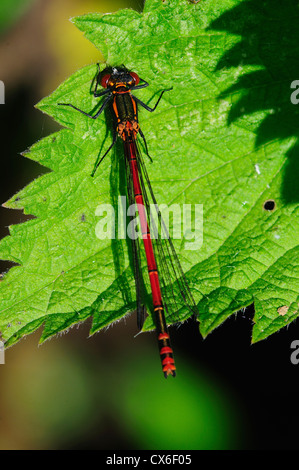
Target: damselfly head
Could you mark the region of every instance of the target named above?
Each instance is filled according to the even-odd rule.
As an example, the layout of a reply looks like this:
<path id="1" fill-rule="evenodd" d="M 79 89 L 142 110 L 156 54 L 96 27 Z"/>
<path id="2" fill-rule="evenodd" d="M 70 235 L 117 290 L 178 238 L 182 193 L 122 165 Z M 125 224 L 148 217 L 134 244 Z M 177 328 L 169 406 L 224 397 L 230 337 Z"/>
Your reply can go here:
<path id="1" fill-rule="evenodd" d="M 107 88 L 114 89 L 123 86 L 129 88 L 136 86 L 139 82 L 140 79 L 136 73 L 130 71 L 123 66 L 121 67 L 112 67 L 108 69 L 107 68 L 102 72 L 101 77 L 101 82 L 102 87 Z"/>

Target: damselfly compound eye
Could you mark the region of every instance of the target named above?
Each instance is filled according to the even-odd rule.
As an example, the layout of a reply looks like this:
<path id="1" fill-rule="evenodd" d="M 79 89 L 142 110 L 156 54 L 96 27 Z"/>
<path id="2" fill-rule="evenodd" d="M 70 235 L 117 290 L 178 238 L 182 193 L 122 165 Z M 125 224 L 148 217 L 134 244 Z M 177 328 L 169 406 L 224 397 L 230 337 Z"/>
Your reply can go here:
<path id="1" fill-rule="evenodd" d="M 136 85 L 138 84 L 140 80 L 138 75 L 136 73 L 132 72 L 130 72 L 130 76 L 132 77 L 135 82 L 135 86 Z"/>
<path id="2" fill-rule="evenodd" d="M 106 74 L 102 77 L 101 82 L 101 86 L 105 88 L 107 88 L 109 80 L 111 76 L 111 74 Z"/>

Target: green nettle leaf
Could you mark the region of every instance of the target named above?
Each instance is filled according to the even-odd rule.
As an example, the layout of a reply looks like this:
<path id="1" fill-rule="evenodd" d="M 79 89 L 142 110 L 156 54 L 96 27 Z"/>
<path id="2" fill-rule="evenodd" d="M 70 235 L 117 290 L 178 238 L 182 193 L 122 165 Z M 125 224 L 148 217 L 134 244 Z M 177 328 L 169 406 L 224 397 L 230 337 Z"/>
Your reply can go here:
<path id="1" fill-rule="evenodd" d="M 298 6 L 292 1 L 225 0 L 201 1 L 196 5 L 184 0 L 147 0 L 143 14 L 128 9 L 111 14 L 90 14 L 73 19 L 74 23 L 104 55 L 108 65 L 125 65 L 150 83 L 149 87 L 134 93 L 151 106 L 162 89 L 173 86 L 173 90 L 165 94 L 155 113 L 140 109 L 140 123 L 147 140 L 153 163 L 146 159 L 147 168 L 157 200 L 161 204 L 203 204 L 203 243 L 196 249 L 187 249 L 187 240 L 183 238 L 174 242 L 198 307 L 201 333 L 205 336 L 232 314 L 253 303 L 255 307 L 253 342 L 265 338 L 298 317 L 299 252 L 298 247 L 298 198 L 296 171 L 298 167 L 298 110 L 290 101 L 292 80 L 297 79 L 299 36 L 297 23 Z M 8 346 L 44 325 L 41 341 L 92 316 L 91 334 L 117 320 L 135 309 L 135 291 L 129 240 L 110 236 L 99 238 L 96 233 L 105 216 L 103 205 L 118 207 L 118 195 L 125 195 L 125 179 L 121 142 L 102 162 L 94 178 L 90 176 L 97 157 L 110 145 L 112 136 L 109 115 L 101 115 L 96 121 L 58 103 L 71 103 L 88 112 L 96 112 L 102 100 L 92 97 L 91 88 L 98 66 L 90 65 L 78 71 L 38 104 L 38 108 L 63 125 L 63 129 L 34 144 L 25 156 L 53 170 L 34 181 L 5 204 L 9 208 L 24 209 L 25 214 L 33 214 L 35 219 L 10 227 L 10 235 L 1 241 L 0 256 L 17 264 L 3 278 L 1 283 L 0 330 Z M 150 315 L 144 326 L 145 331 L 154 327 Z M 180 320 L 186 319 L 188 314 L 182 313 Z"/>

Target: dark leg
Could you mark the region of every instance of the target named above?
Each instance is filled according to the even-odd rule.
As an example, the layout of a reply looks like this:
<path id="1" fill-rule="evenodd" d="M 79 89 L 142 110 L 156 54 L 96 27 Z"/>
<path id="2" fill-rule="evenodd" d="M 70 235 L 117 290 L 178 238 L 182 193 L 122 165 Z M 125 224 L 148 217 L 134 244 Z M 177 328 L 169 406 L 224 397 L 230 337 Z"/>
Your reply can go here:
<path id="1" fill-rule="evenodd" d="M 99 83 L 100 73 L 100 65 L 98 62 L 97 66 L 98 64 L 98 72 L 96 78 L 96 85 L 93 93 L 95 97 L 98 96 L 97 92 L 97 88 Z"/>
<path id="2" fill-rule="evenodd" d="M 94 94 L 93 92 L 94 97 L 99 97 L 104 95 L 111 92 L 110 91 L 109 89 L 105 89 L 104 91 L 97 93 L 95 88 Z"/>
<path id="3" fill-rule="evenodd" d="M 99 154 L 93 170 L 91 174 L 91 177 L 93 177 L 98 167 L 103 160 L 113 147 L 115 145 L 117 138 L 117 134 L 115 130 L 113 133 L 113 141 L 109 148 L 108 149 L 105 153 L 101 158 L 99 158 L 100 156 Z"/>
<path id="4" fill-rule="evenodd" d="M 132 88 L 132 91 L 139 89 L 145 88 L 146 87 L 150 85 L 145 81 L 146 80 L 140 79 L 143 83 L 143 84 L 138 85 Z"/>
<path id="5" fill-rule="evenodd" d="M 93 116 L 80 109 L 69 103 L 58 103 L 58 105 L 67 106 L 69 106 L 83 114 L 88 117 L 95 119 L 101 114 L 106 107 L 111 98 L 110 94 L 109 96 L 107 96 L 100 108 L 98 112 Z M 105 90 L 105 92 L 109 91 L 110 90 Z"/>
<path id="6" fill-rule="evenodd" d="M 173 89 L 173 87 L 171 87 L 171 88 L 163 90 L 160 95 L 160 96 L 157 101 L 154 107 L 152 108 L 147 105 L 141 101 L 141 100 L 136 97 L 132 95 L 133 99 L 143 107 L 147 110 L 151 112 L 155 111 L 164 93 L 164 92 L 169 91 Z"/>
<path id="7" fill-rule="evenodd" d="M 147 156 L 148 156 L 151 162 L 153 162 L 153 161 L 150 155 L 149 154 L 147 145 L 145 137 L 141 129 L 139 127 L 139 133 L 141 136 L 144 142 Z"/>

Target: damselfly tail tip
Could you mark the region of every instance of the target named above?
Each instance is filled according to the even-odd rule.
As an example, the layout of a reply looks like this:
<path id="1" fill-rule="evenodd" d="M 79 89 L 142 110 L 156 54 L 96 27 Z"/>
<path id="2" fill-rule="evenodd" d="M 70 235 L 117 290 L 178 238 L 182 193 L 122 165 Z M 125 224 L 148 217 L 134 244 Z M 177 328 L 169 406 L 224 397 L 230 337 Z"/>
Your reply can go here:
<path id="1" fill-rule="evenodd" d="M 163 331 L 165 332 L 161 332 L 158 336 L 158 341 L 164 343 L 160 349 L 160 354 L 162 366 L 162 368 L 165 378 L 167 378 L 169 374 L 170 376 L 171 374 L 174 378 L 176 375 L 176 371 L 175 373 L 176 368 L 175 363 L 173 356 L 173 351 L 170 345 L 169 339 L 169 335 L 167 331 Z M 163 329 L 165 326 L 165 330 L 167 330 L 166 325 L 163 325 Z"/>
<path id="2" fill-rule="evenodd" d="M 176 373 L 175 369 L 169 368 L 167 370 L 163 370 L 164 374 L 164 377 L 167 379 L 169 375 L 173 375 L 171 376 L 176 377 Z"/>
<path id="3" fill-rule="evenodd" d="M 162 362 L 164 376 L 165 376 L 166 379 L 169 376 L 167 375 L 172 375 L 174 378 L 176 375 L 176 368 L 173 357 L 166 357 Z"/>

